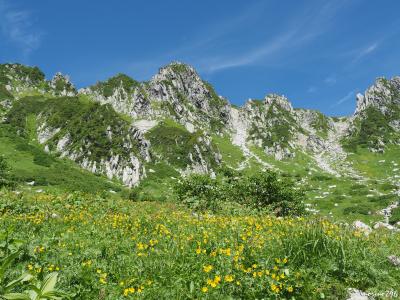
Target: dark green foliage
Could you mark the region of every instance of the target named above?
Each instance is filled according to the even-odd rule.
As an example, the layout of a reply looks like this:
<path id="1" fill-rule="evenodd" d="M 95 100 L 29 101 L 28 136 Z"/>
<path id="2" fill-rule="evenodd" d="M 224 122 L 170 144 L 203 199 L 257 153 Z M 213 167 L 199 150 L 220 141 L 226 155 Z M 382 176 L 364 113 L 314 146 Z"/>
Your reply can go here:
<path id="1" fill-rule="evenodd" d="M 212 179 L 207 175 L 201 175 L 195 174 L 187 178 L 186 178 L 181 181 L 175 186 L 175 190 L 178 200 L 196 211 L 204 211 L 208 210 L 216 212 L 220 207 L 222 198 L 228 195 L 224 195 L 222 190 L 224 190 L 217 181 Z"/>
<path id="2" fill-rule="evenodd" d="M 74 87 L 71 82 L 70 82 L 64 77 L 60 75 L 56 75 L 55 80 L 55 86 L 53 86 L 53 90 L 56 96 L 61 96 L 65 91 L 74 93 L 76 91 Z"/>
<path id="3" fill-rule="evenodd" d="M 178 74 L 187 72 L 187 70 L 188 66 L 184 64 L 175 62 L 168 65 L 168 67 L 172 69 L 174 72 Z"/>
<path id="4" fill-rule="evenodd" d="M 387 144 L 395 138 L 395 131 L 389 124 L 390 120 L 394 117 L 391 114 L 385 115 L 379 110 L 372 106 L 368 106 L 359 118 L 356 123 L 355 129 L 352 133 L 344 142 L 344 146 L 347 150 L 355 152 L 357 151 L 357 147 L 370 148 L 380 149 L 382 147 L 380 143 Z"/>
<path id="5" fill-rule="evenodd" d="M 398 208 L 394 208 L 391 212 L 391 216 L 389 220 L 390 224 L 397 224 L 395 223 L 400 222 L 400 207 L 396 207 Z"/>
<path id="6" fill-rule="evenodd" d="M 44 100 L 39 97 L 27 97 L 17 102 L 7 116 L 7 122 L 13 126 L 19 129 L 22 135 L 28 136 L 29 132 L 26 121 L 29 115 L 33 115 L 37 116 L 40 113 L 46 120 L 46 124 L 53 128 L 61 128 L 60 132 L 53 137 L 51 141 L 55 143 L 61 138 L 67 134 L 72 138 L 71 150 L 77 149 L 78 150 L 82 149 L 84 153 L 88 154 L 88 158 L 95 161 L 99 161 L 104 157 L 108 157 L 111 151 L 115 154 L 128 155 L 138 148 L 128 149 L 124 146 L 126 138 L 129 134 L 129 123 L 119 116 L 110 105 L 104 105 L 94 102 L 83 101 L 75 97 L 67 97 Z M 109 127 L 114 133 L 110 139 L 107 135 L 107 131 Z M 134 143 L 133 138 L 130 142 Z"/>
<path id="7" fill-rule="evenodd" d="M 29 144 L 27 140 L 16 133 L 11 126 L 2 124 L 0 126 L 0 143 L 4 143 L 11 144 L 13 148 L 6 157 L 11 167 L 9 171 L 8 181 L 24 184 L 24 183 L 34 181 L 36 186 L 50 186 L 58 189 L 62 191 L 82 191 L 90 193 L 95 193 L 112 190 L 117 192 L 121 189 L 119 185 L 108 180 L 101 176 L 97 176 L 76 166 L 68 160 L 63 160 L 53 157 L 45 152 L 37 146 Z M 14 156 L 23 161 L 22 167 L 15 164 Z"/>
<path id="8" fill-rule="evenodd" d="M 5 88 L 5 86 L 0 84 L 0 101 L 3 100 L 8 99 L 12 99 L 14 98 L 12 94 Z"/>
<path id="9" fill-rule="evenodd" d="M 128 199 L 132 201 L 137 201 L 139 197 L 139 192 L 137 188 L 133 188 L 133 190 L 132 188 L 128 195 Z"/>
<path id="10" fill-rule="evenodd" d="M 387 195 L 383 195 L 369 198 L 369 201 L 373 203 L 377 203 L 381 206 L 387 206 L 392 203 L 396 201 L 397 200 L 397 196 L 394 194 L 389 194 Z"/>
<path id="11" fill-rule="evenodd" d="M 115 89 L 121 86 L 122 86 L 124 90 L 128 92 L 128 93 L 133 91 L 139 84 L 138 82 L 126 75 L 121 73 L 103 82 L 98 82 L 94 87 L 93 85 L 92 89 L 100 91 L 105 97 L 109 97 L 113 94 Z"/>
<path id="12" fill-rule="evenodd" d="M 180 181 L 175 188 L 176 195 L 178 200 L 197 210 L 217 210 L 223 202 L 236 202 L 245 206 L 261 210 L 267 209 L 272 211 L 278 216 L 301 215 L 305 213 L 305 208 L 303 202 L 304 192 L 293 189 L 293 184 L 290 180 L 279 178 L 276 173 L 270 172 L 262 172 L 249 176 L 245 176 L 237 172 L 233 171 L 231 172 L 223 172 L 224 176 L 222 178 L 212 179 L 207 175 L 193 175 Z"/>
<path id="13" fill-rule="evenodd" d="M 302 132 L 301 128 L 296 127 L 296 122 L 290 112 L 287 111 L 277 104 L 273 103 L 268 107 L 268 111 L 266 113 L 266 117 L 269 121 L 265 127 L 261 127 L 254 125 L 250 128 L 249 134 L 254 138 L 260 138 L 262 141 L 262 147 L 274 147 L 279 145 L 283 148 L 287 147 L 289 143 L 292 138 L 292 129 Z M 252 104 L 259 108 L 261 112 L 265 110 L 266 106 L 262 102 L 253 100 Z"/>
<path id="14" fill-rule="evenodd" d="M 10 79 L 5 75 L 10 75 L 24 81 L 27 79 L 31 84 L 37 85 L 45 80 L 45 76 L 43 72 L 37 67 L 32 67 L 26 66 L 19 64 L 4 64 L 0 66 L 0 83 L 6 84 L 10 84 Z"/>
<path id="15" fill-rule="evenodd" d="M 321 113 L 317 111 L 315 111 L 315 113 L 316 117 L 312 119 L 311 125 L 313 128 L 319 132 L 321 132 L 325 137 L 330 127 L 329 124 L 328 118 L 324 115 Z"/>
<path id="16" fill-rule="evenodd" d="M 205 81 L 202 82 L 205 84 L 205 85 L 211 96 L 210 105 L 215 108 L 219 108 L 225 106 L 227 103 L 227 101 L 219 97 L 214 88 L 211 84 Z"/>
<path id="17" fill-rule="evenodd" d="M 349 194 L 353 196 L 365 196 L 369 194 L 369 191 L 365 189 L 361 189 L 357 190 L 349 190 Z"/>
<path id="18" fill-rule="evenodd" d="M 316 175 L 313 175 L 311 178 L 311 180 L 316 181 L 330 181 L 334 178 L 332 176 L 322 175 L 324 174 L 320 174 Z"/>
<path id="19" fill-rule="evenodd" d="M 357 196 L 364 196 L 370 193 L 367 186 L 360 184 L 356 183 L 351 186 L 348 192 L 350 195 Z"/>
<path id="20" fill-rule="evenodd" d="M 397 190 L 397 186 L 393 184 L 389 183 L 384 183 L 380 185 L 380 188 L 384 191 L 386 191 Z"/>
<path id="21" fill-rule="evenodd" d="M 353 214 L 357 214 L 368 215 L 371 211 L 372 210 L 369 206 L 365 205 L 357 205 L 359 206 L 354 206 L 348 207 L 343 210 L 343 214 L 346 215 Z"/>
<path id="22" fill-rule="evenodd" d="M 4 157 L 2 156 L 0 156 L 0 178 L 3 178 L 5 175 L 8 169 L 8 165 Z"/>
<path id="23" fill-rule="evenodd" d="M 195 133 L 191 133 L 182 126 L 175 123 L 169 120 L 164 120 L 148 132 L 146 136 L 150 141 L 153 149 L 155 153 L 172 165 L 181 168 L 185 168 L 192 163 L 189 157 L 189 153 L 193 153 L 193 159 L 198 160 L 195 149 L 194 148 L 196 144 L 200 144 L 199 139 L 203 136 L 203 132 L 197 130 Z M 203 150 L 203 158 L 207 160 L 211 164 L 216 164 L 211 149 Z M 213 144 L 210 148 L 214 148 Z"/>
<path id="24" fill-rule="evenodd" d="M 32 96 L 34 97 L 27 97 L 15 102 L 13 106 L 8 113 L 6 117 L 6 122 L 9 124 L 15 129 L 23 136 L 27 137 L 28 135 L 27 120 L 28 116 L 32 114 L 36 115 L 45 107 L 45 103 L 43 97 Z"/>
<path id="25" fill-rule="evenodd" d="M 0 155 L 0 188 L 5 187 L 12 187 L 16 184 L 10 179 L 9 172 L 9 166 L 6 160 L 3 156 Z"/>
<path id="26" fill-rule="evenodd" d="M 243 180 L 243 183 L 240 183 L 241 187 L 237 192 L 238 194 L 241 190 L 244 195 L 244 203 L 249 204 L 257 208 L 270 207 L 277 216 L 300 215 L 305 214 L 305 208 L 302 202 L 304 198 L 304 193 L 300 190 L 295 190 L 293 187 L 293 181 L 285 179 L 280 179 L 276 173 L 272 172 L 262 172 L 251 176 L 247 179 Z"/>
<path id="27" fill-rule="evenodd" d="M 26 152 L 32 155 L 33 157 L 33 162 L 38 165 L 48 167 L 50 167 L 55 160 L 52 156 L 46 153 L 42 150 L 36 147 L 26 143 L 20 143 L 16 145 L 16 150 Z"/>

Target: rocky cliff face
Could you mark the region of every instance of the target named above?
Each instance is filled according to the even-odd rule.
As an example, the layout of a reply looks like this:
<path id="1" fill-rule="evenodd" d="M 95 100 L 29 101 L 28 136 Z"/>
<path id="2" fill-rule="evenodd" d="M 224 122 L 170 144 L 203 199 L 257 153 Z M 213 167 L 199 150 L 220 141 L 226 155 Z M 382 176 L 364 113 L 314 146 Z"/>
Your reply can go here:
<path id="1" fill-rule="evenodd" d="M 268 95 L 262 100 L 249 99 L 242 107 L 234 107 L 225 99 L 217 94 L 211 85 L 204 81 L 192 67 L 175 61 L 163 68 L 147 82 L 139 82 L 121 73 L 105 81 L 77 91 L 67 76 L 57 73 L 51 81 L 46 81 L 42 72 L 38 69 L 15 64 L 0 65 L 0 114 L 6 115 L 5 119 L 19 128 L 22 133 L 27 129 L 21 125 L 30 115 L 35 115 L 35 128 L 38 140 L 47 151 L 72 159 L 85 169 L 119 179 L 128 186 L 136 185 L 155 164 L 161 164 L 183 175 L 193 172 L 214 174 L 224 162 L 220 147 L 216 143 L 218 138 L 224 141 L 225 149 L 236 146 L 241 150 L 246 161 L 251 158 L 264 167 L 271 167 L 259 158 L 253 150 L 258 149 L 271 159 L 290 161 L 300 154 L 305 155 L 324 171 L 339 176 L 351 173 L 351 167 L 346 162 L 347 152 L 355 151 L 357 147 L 366 147 L 373 151 L 383 151 L 388 143 L 398 143 L 400 124 L 400 77 L 389 80 L 380 78 L 362 95 L 357 95 L 357 108 L 354 115 L 348 118 L 330 118 L 317 111 L 304 109 L 294 109 L 286 97 L 274 94 Z M 34 100 L 20 99 L 27 95 L 35 96 Z M 28 101 L 42 101 L 39 106 Z M 43 96 L 54 99 L 43 101 Z"/>
<path id="2" fill-rule="evenodd" d="M 384 114 L 390 113 L 391 106 L 396 105 L 400 105 L 400 77 L 395 77 L 390 80 L 383 78 L 378 78 L 372 86 L 365 91 L 364 95 L 359 93 L 356 97 L 357 99 L 355 115 L 359 115 L 363 113 L 368 107 L 373 107 L 377 109 Z"/>
<path id="3" fill-rule="evenodd" d="M 197 73 L 192 67 L 176 62 L 162 68 L 159 71 L 149 82 L 139 83 L 125 75 L 118 75 L 105 82 L 100 82 L 95 85 L 85 89 L 78 91 L 101 103 L 109 103 L 118 111 L 136 118 L 147 119 L 151 119 L 170 118 L 183 125 L 191 132 L 199 128 L 222 130 L 229 116 L 229 106 L 226 100 L 218 96 L 210 85 L 202 80 Z"/>
<path id="4" fill-rule="evenodd" d="M 395 77 L 390 80 L 383 78 L 378 78 L 373 85 L 366 90 L 364 94 L 357 94 L 357 100 L 356 111 L 350 120 L 350 124 L 345 136 L 345 142 L 352 151 L 358 146 L 366 147 L 375 152 L 383 152 L 387 144 L 400 144 L 400 77 Z"/>

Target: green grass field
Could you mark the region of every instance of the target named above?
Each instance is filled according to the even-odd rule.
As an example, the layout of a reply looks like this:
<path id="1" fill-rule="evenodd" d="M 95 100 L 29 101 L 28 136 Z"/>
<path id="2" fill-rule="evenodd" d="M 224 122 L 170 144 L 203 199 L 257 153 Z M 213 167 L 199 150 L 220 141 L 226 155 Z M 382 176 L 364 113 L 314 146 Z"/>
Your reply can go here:
<path id="1" fill-rule="evenodd" d="M 367 237 L 361 232 L 355 231 L 331 221 L 317 218 L 278 219 L 267 215 L 193 215 L 184 207 L 171 203 L 149 202 L 131 202 L 127 200 L 80 194 L 59 195 L 1 192 L 0 220 L 2 231 L 13 231 L 10 235 L 23 241 L 23 250 L 6 277 L 13 278 L 25 271 L 40 279 L 54 271 L 59 273 L 58 287 L 72 295 L 74 299 L 287 299 L 344 299 L 349 287 L 361 289 L 372 293 L 378 293 L 390 290 L 400 291 L 400 272 L 386 260 L 388 255 L 400 255 L 400 235 L 378 230 Z"/>

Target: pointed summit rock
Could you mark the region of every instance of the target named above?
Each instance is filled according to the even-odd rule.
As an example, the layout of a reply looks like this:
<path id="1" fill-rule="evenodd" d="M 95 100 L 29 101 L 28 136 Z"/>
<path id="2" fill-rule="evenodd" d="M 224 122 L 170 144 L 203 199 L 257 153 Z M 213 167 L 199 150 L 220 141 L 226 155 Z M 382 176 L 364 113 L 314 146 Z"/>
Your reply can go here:
<path id="1" fill-rule="evenodd" d="M 51 88 L 54 95 L 59 96 L 75 96 L 77 95 L 77 91 L 71 81 L 68 75 L 64 75 L 60 72 L 57 72 L 52 79 L 49 84 L 50 88 Z"/>
<path id="2" fill-rule="evenodd" d="M 264 101 L 267 106 L 271 106 L 275 105 L 278 106 L 288 112 L 292 112 L 293 110 L 293 108 L 290 102 L 289 101 L 285 96 L 276 94 L 270 94 L 265 97 L 265 101 Z"/>
<path id="3" fill-rule="evenodd" d="M 359 93 L 356 97 L 357 101 L 355 115 L 362 113 L 365 109 L 371 106 L 377 109 L 385 114 L 391 109 L 390 105 L 400 105 L 400 77 L 395 77 L 389 80 L 385 78 L 381 77 L 376 79 L 375 83 L 365 91 L 364 95 Z"/>

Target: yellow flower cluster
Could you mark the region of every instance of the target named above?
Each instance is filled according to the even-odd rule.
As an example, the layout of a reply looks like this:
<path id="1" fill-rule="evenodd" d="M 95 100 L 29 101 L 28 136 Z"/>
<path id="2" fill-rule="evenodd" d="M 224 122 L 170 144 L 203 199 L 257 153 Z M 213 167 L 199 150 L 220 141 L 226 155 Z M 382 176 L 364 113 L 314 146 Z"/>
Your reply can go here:
<path id="1" fill-rule="evenodd" d="M 34 253 L 43 253 L 45 251 L 45 247 L 43 246 L 36 246 L 34 249 Z"/>
<path id="2" fill-rule="evenodd" d="M 92 260 L 88 260 L 83 262 L 82 261 L 82 266 L 85 267 L 90 267 L 92 264 Z"/>
<path id="3" fill-rule="evenodd" d="M 103 272 L 102 271 L 101 269 L 97 269 L 96 271 L 99 276 L 99 282 L 102 284 L 107 284 L 107 273 Z"/>
<path id="4" fill-rule="evenodd" d="M 209 298 L 218 298 L 221 293 L 233 293 L 240 296 L 243 291 L 255 289 L 254 294 L 265 293 L 266 298 L 288 299 L 301 291 L 303 277 L 297 275 L 292 262 L 281 253 L 289 253 L 283 247 L 293 239 L 304 236 L 313 228 L 327 240 L 335 242 L 343 236 L 343 228 L 326 220 L 292 218 L 284 218 L 280 219 L 265 215 L 253 216 L 232 216 L 210 215 L 194 216 L 183 209 L 177 209 L 170 204 L 148 203 L 131 203 L 100 210 L 98 203 L 84 204 L 62 204 L 60 210 L 55 211 L 59 217 L 50 219 L 47 214 L 31 213 L 33 214 L 7 212 L 9 221 L 16 224 L 23 224 L 28 228 L 47 229 L 49 233 L 53 228 L 57 228 L 57 239 L 35 239 L 33 252 L 40 255 L 34 255 L 35 260 L 25 267 L 31 272 L 41 272 L 56 271 L 60 269 L 68 275 L 81 271 L 97 289 L 105 289 L 104 285 L 117 292 L 118 296 L 135 297 L 142 292 L 144 298 L 153 298 L 156 289 L 165 286 L 182 289 L 182 282 L 188 279 L 195 298 L 201 298 L 202 293 L 207 293 Z M 171 278 L 178 277 L 182 274 L 184 279 L 176 283 Z M 152 286 L 145 284 L 149 278 L 156 283 Z M 121 253 L 121 260 L 111 259 Z M 54 261 L 59 252 L 62 259 Z M 44 196 L 43 201 L 51 201 Z M 129 205 L 134 205 L 133 209 L 128 209 Z M 187 272 L 195 268 L 196 272 Z M 187 268 L 188 264 L 194 268 Z"/>
<path id="5" fill-rule="evenodd" d="M 221 277 L 218 275 L 216 275 L 213 279 L 209 279 L 207 280 L 207 284 L 213 288 L 217 287 L 218 285 L 221 281 Z"/>

